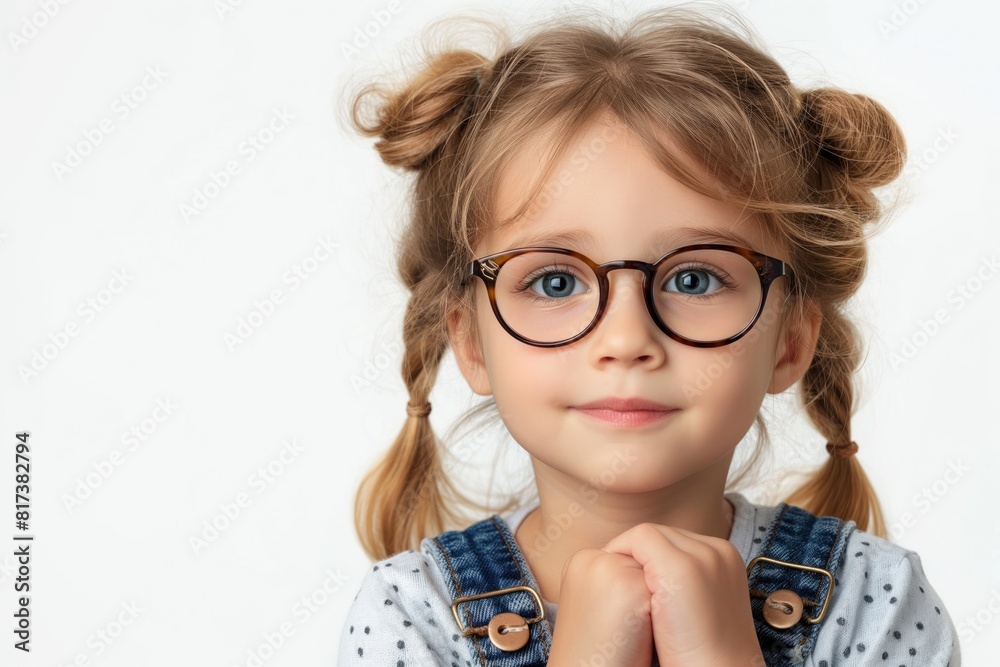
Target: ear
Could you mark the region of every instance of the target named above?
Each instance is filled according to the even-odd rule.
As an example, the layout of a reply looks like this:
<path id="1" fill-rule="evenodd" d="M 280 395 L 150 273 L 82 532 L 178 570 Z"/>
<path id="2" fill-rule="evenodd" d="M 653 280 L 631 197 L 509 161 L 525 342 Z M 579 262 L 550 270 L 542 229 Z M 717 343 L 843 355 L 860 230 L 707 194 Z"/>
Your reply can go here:
<path id="1" fill-rule="evenodd" d="M 793 315 L 780 332 L 775 357 L 775 365 L 767 392 L 775 394 L 783 392 L 803 377 L 812 362 L 816 348 L 822 321 L 822 314 L 818 306 L 811 300 L 807 300 L 803 305 L 803 316 L 801 322 Z"/>
<path id="2" fill-rule="evenodd" d="M 472 327 L 466 308 L 456 307 L 448 317 L 448 336 L 459 368 L 473 392 L 483 396 L 492 394 L 489 378 L 477 335 L 473 335 Z"/>

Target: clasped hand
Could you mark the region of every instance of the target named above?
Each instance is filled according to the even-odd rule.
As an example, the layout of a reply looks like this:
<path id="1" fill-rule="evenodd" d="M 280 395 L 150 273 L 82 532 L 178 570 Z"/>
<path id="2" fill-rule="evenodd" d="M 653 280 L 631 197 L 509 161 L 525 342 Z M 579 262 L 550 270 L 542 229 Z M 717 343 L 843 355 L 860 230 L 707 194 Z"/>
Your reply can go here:
<path id="1" fill-rule="evenodd" d="M 582 549 L 569 558 L 563 570 L 558 618 L 550 665 L 595 664 L 587 660 L 601 654 L 603 666 L 637 667 L 651 664 L 654 645 L 660 667 L 765 667 L 752 619 L 745 564 L 737 549 L 727 540 L 659 524 L 642 523 L 622 533 L 600 549 Z M 559 641 L 564 628 L 570 628 L 563 640 Z"/>

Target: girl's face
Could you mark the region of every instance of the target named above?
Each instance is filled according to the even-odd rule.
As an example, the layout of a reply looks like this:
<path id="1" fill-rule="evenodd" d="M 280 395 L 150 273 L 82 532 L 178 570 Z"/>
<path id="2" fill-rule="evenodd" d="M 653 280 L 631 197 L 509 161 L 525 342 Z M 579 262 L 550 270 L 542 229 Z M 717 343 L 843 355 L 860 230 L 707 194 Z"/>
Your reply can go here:
<path id="1" fill-rule="evenodd" d="M 567 491 L 595 487 L 611 493 L 655 492 L 667 489 L 721 493 L 734 449 L 752 425 L 766 393 L 783 391 L 802 376 L 812 356 L 819 322 L 814 316 L 804 335 L 796 336 L 778 318 L 786 287 L 781 278 L 773 284 L 762 315 L 751 331 L 737 342 L 717 348 L 695 348 L 672 340 L 655 325 L 644 305 L 640 271 L 622 269 L 611 272 L 609 299 L 604 317 L 588 335 L 563 347 L 539 348 L 516 340 L 501 327 L 491 309 L 485 286 L 475 277 L 478 338 L 464 334 L 460 314 L 449 323 L 455 357 L 472 390 L 479 395 L 493 394 L 502 419 L 514 439 L 531 455 L 538 484 L 560 485 Z M 652 262 L 674 248 L 696 242 L 717 242 L 743 246 L 780 259 L 789 258 L 781 249 L 767 244 L 752 220 L 737 209 L 687 189 L 653 163 L 631 135 L 616 123 L 595 121 L 555 169 L 538 204 L 527 217 L 486 237 L 477 249 L 477 257 L 525 245 L 552 245 L 578 250 L 598 263 L 627 258 Z M 677 408 L 671 415 L 638 428 L 601 422 L 574 407 L 603 398 L 640 398 Z M 537 153 L 528 148 L 522 152 L 500 180 L 497 216 L 510 215 L 541 170 Z M 541 237 L 570 231 L 588 235 L 591 242 L 546 240 Z M 667 240 L 659 246 L 652 242 L 657 235 Z"/>

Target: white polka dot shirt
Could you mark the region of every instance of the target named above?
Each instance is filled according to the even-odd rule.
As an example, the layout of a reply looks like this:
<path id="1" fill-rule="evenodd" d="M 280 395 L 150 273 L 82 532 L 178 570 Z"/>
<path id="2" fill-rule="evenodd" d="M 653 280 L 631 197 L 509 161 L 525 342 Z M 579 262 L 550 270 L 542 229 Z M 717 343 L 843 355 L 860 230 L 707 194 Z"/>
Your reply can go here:
<path id="1" fill-rule="evenodd" d="M 878 665 L 897 667 L 960 667 L 961 659 L 957 632 L 944 604 L 927 580 L 918 553 L 855 528 L 848 542 L 842 567 L 835 573 L 836 583 L 830 606 L 804 667 L 837 667 Z M 451 601 L 445 581 L 426 545 L 418 552 L 409 549 L 378 562 L 365 574 L 341 631 L 338 663 L 341 667 L 366 665 L 384 667 L 472 667 L 481 663 L 459 632 L 451 612 Z M 730 542 L 737 548 L 747 563 L 760 552 L 764 535 L 777 508 L 751 503 L 740 493 L 726 493 L 736 510 Z M 502 516 L 513 535 L 524 517 L 539 505 L 537 500 Z M 555 633 L 558 606 L 543 599 L 552 629 Z"/>

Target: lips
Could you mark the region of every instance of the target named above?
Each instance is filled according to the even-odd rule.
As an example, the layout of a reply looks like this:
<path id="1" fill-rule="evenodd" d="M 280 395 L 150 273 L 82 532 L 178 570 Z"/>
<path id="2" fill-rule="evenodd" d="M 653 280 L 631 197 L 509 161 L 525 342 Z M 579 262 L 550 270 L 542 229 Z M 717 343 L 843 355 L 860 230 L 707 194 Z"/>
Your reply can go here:
<path id="1" fill-rule="evenodd" d="M 668 412 L 677 409 L 665 404 L 655 402 L 640 398 L 627 398 L 607 397 L 587 403 L 573 406 L 575 409 L 584 410 L 609 410 L 621 412 L 649 411 Z"/>
<path id="2" fill-rule="evenodd" d="M 620 398 L 610 397 L 571 407 L 572 409 L 597 421 L 619 427 L 635 428 L 655 423 L 675 413 L 679 410 L 668 405 L 639 398 Z"/>

